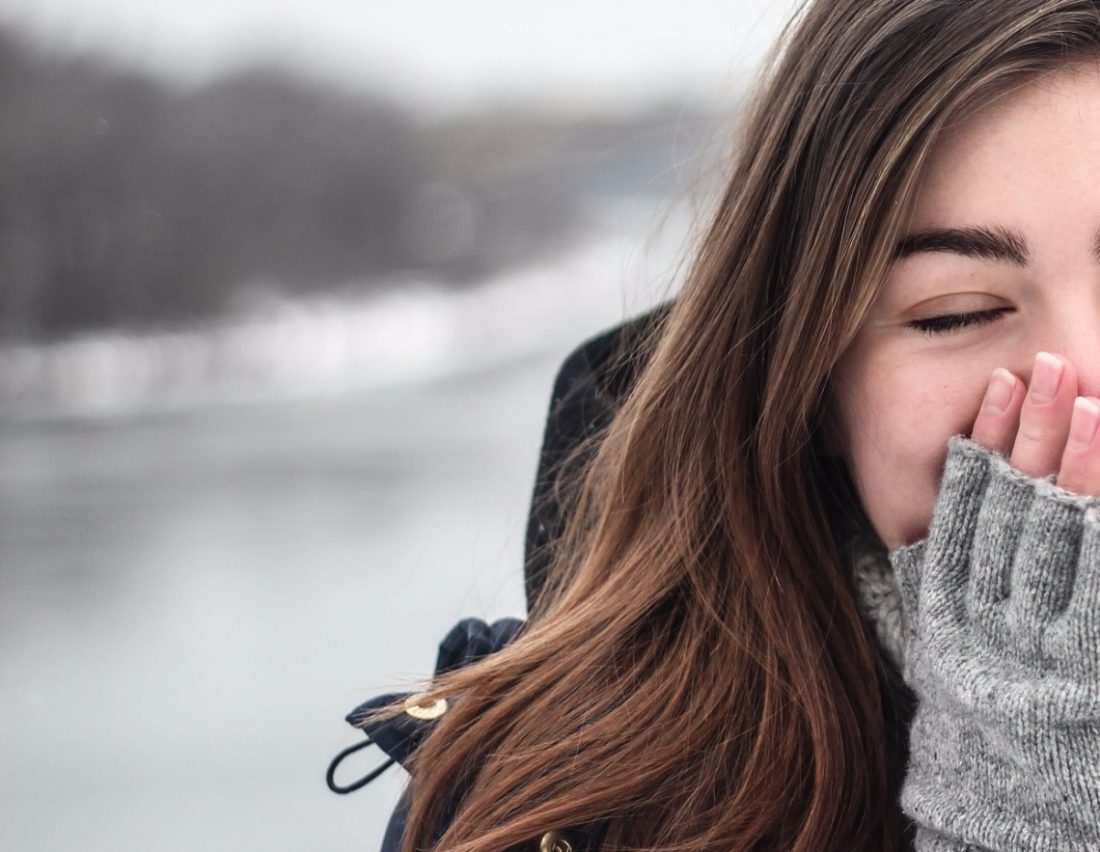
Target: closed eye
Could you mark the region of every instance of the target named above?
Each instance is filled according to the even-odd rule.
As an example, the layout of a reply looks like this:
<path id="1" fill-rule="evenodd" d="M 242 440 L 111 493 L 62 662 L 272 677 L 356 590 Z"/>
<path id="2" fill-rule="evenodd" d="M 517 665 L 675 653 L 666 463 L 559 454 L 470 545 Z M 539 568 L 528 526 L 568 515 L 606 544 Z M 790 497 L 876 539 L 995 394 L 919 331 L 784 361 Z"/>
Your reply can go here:
<path id="1" fill-rule="evenodd" d="M 994 321 L 1004 314 L 1016 310 L 1009 307 L 1002 307 L 967 313 L 942 315 L 910 321 L 906 323 L 907 327 L 930 334 L 940 334 L 971 326 L 985 325 Z"/>

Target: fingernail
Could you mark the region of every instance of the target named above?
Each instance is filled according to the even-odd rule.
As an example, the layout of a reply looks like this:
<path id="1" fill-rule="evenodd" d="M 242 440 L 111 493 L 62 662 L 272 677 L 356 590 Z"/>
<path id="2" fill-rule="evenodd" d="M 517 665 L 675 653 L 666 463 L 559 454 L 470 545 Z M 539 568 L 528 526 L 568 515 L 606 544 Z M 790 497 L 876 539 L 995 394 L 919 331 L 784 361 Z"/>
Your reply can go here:
<path id="1" fill-rule="evenodd" d="M 1078 397 L 1074 403 L 1070 426 L 1069 445 L 1079 449 L 1083 449 L 1089 446 L 1096 435 L 1098 424 L 1100 424 L 1100 406 L 1086 398 Z"/>
<path id="2" fill-rule="evenodd" d="M 1036 355 L 1029 392 L 1032 402 L 1039 403 L 1046 403 L 1053 399 L 1057 393 L 1063 371 L 1063 363 L 1058 357 L 1046 352 L 1041 352 Z"/>
<path id="3" fill-rule="evenodd" d="M 1001 414 L 1007 409 L 1012 399 L 1015 388 L 1015 378 L 1012 373 L 1003 368 L 998 368 L 993 371 L 987 391 L 984 398 L 982 407 L 984 411 L 994 414 Z"/>

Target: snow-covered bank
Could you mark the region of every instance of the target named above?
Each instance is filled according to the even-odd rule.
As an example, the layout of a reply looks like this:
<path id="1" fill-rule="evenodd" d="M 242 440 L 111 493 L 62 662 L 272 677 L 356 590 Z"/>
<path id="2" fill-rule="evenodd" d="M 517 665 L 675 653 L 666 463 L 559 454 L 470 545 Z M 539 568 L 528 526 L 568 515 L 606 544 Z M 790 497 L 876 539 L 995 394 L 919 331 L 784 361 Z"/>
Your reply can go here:
<path id="1" fill-rule="evenodd" d="M 575 342 L 578 333 L 610 325 L 667 297 L 683 226 L 681 222 L 649 249 L 639 249 L 626 237 L 604 234 L 593 241 L 564 250 L 554 260 L 494 277 L 471 289 L 455 290 L 424 281 L 405 281 L 380 293 L 293 301 L 270 296 L 255 301 L 246 315 L 183 331 L 137 333 L 116 331 L 95 333 L 59 343 L 0 347 L 0 407 L 6 420 L 106 417 L 230 402 L 335 394 L 390 385 L 423 382 L 510 363 Z"/>

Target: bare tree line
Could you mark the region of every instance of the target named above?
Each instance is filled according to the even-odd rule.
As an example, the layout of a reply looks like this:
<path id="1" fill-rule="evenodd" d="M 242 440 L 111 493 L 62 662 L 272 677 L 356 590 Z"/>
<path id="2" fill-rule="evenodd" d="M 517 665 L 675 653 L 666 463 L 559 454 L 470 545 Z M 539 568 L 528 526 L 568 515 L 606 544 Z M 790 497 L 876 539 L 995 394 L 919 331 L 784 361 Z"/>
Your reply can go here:
<path id="1" fill-rule="evenodd" d="M 585 229 L 583 197 L 591 192 L 645 190 L 646 174 L 660 174 L 664 137 L 644 131 L 669 123 L 668 113 L 632 122 L 586 123 L 518 115 L 481 116 L 427 126 L 384 97 L 353 94 L 271 70 L 255 69 L 188 92 L 89 59 L 67 60 L 40 53 L 0 31 L 0 336 L 12 339 L 51 337 L 94 326 L 178 323 L 211 316 L 230 308 L 242 285 L 267 281 L 287 292 L 300 293 L 355 282 L 372 287 L 420 273 L 455 285 L 548 251 Z M 661 191 L 660 176 L 647 189 Z"/>

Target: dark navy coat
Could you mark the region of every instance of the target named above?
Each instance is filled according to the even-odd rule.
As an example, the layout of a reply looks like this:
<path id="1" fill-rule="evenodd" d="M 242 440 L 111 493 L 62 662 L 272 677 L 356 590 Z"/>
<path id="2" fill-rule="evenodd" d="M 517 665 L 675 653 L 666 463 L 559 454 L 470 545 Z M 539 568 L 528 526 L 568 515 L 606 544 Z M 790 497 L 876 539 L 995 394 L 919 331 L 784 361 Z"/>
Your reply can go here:
<path id="1" fill-rule="evenodd" d="M 659 326 L 668 313 L 667 304 L 583 342 L 565 359 L 554 382 L 527 526 L 525 546 L 525 588 L 529 610 L 541 591 L 549 566 L 546 546 L 561 535 L 567 508 L 555 498 L 555 485 L 572 450 L 584 439 L 604 428 L 635 378 Z M 414 695 L 388 694 L 374 697 L 354 709 L 345 719 L 365 733 L 367 740 L 337 755 L 328 772 L 328 784 L 335 792 L 351 792 L 365 784 L 393 761 L 403 766 L 430 730 L 435 718 L 446 709 L 442 706 L 422 706 Z M 435 672 L 439 673 L 459 667 L 501 648 L 515 637 L 524 623 L 518 619 L 503 619 L 490 624 L 474 618 L 461 620 L 441 641 Z M 593 824 L 560 831 L 550 830 L 532 840 L 529 848 L 541 852 L 580 852 L 597 846 L 602 827 Z M 335 782 L 335 772 L 343 757 L 372 743 L 386 756 L 384 766 L 353 785 L 341 786 Z M 403 796 L 391 818 L 383 841 L 382 852 L 398 852 L 405 824 L 407 802 Z M 368 711 L 398 701 L 406 702 L 409 711 L 390 719 L 371 723 L 363 719 Z M 459 802 L 457 794 L 447 807 L 448 816 L 455 814 Z M 583 463 L 584 457 L 572 460 L 575 465 Z"/>

